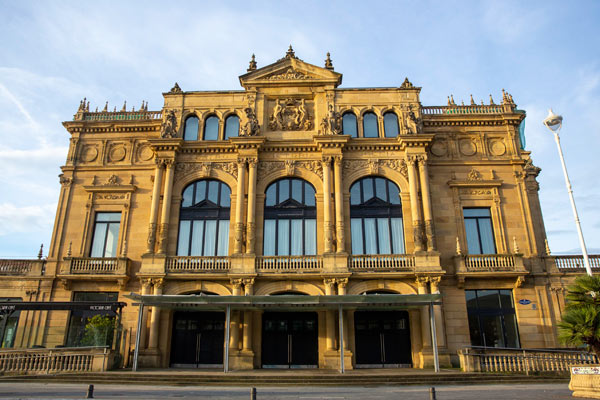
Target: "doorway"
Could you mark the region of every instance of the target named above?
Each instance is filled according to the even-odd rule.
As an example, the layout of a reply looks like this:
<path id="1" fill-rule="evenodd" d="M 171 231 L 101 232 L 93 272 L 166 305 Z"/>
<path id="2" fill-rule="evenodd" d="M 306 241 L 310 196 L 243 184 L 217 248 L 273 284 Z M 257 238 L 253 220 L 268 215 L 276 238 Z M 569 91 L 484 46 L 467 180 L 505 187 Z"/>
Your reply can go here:
<path id="1" fill-rule="evenodd" d="M 188 368 L 219 368 L 223 367 L 223 361 L 225 322 L 223 313 L 217 312 L 175 312 L 173 319 L 173 329 L 171 351 L 171 367 Z"/>
<path id="2" fill-rule="evenodd" d="M 318 343 L 317 312 L 265 312 L 263 316 L 262 339 L 262 368 L 318 368 Z"/>

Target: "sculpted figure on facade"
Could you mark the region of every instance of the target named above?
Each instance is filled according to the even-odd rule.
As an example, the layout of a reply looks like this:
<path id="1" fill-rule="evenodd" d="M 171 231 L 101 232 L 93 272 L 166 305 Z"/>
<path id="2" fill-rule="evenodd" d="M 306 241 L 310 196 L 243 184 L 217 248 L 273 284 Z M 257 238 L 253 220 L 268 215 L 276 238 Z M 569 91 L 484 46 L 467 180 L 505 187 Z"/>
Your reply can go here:
<path id="1" fill-rule="evenodd" d="M 245 125 L 241 131 L 241 136 L 257 136 L 260 132 L 260 126 L 258 122 L 257 118 L 252 108 L 248 107 L 244 109 L 245 113 L 246 113 L 247 121 Z"/>
<path id="2" fill-rule="evenodd" d="M 175 113 L 172 109 L 167 114 L 166 118 L 161 127 L 161 138 L 172 138 L 176 137 L 176 133 L 177 123 Z"/>
<path id="3" fill-rule="evenodd" d="M 411 105 L 406 116 L 406 121 L 405 121 L 408 135 L 409 134 L 417 134 L 420 132 L 421 128 L 421 123 L 420 118 L 417 118 L 413 110 Z"/>
<path id="4" fill-rule="evenodd" d="M 269 128 L 272 130 L 310 130 L 312 127 L 312 118 L 306 108 L 305 99 L 296 100 L 298 99 L 287 98 L 289 99 L 282 100 L 278 99 L 275 104 L 272 114 L 269 121 Z"/>
<path id="5" fill-rule="evenodd" d="M 321 123 L 321 129 L 323 134 L 337 135 L 342 133 L 342 117 L 340 113 L 335 110 L 333 104 L 329 103 L 328 116 L 324 117 Z"/>

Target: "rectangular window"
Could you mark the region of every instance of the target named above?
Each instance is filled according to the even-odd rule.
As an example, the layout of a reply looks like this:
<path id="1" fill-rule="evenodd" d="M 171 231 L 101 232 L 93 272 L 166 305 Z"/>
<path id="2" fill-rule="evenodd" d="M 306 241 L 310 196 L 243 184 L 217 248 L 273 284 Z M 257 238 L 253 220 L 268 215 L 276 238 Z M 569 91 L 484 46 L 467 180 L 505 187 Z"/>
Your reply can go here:
<path id="1" fill-rule="evenodd" d="M 474 346 L 519 348 L 520 346 L 517 323 L 511 290 L 501 290 L 493 289 L 491 290 L 465 290 L 471 343 Z"/>
<path id="2" fill-rule="evenodd" d="M 496 252 L 490 210 L 489 208 L 464 208 L 463 212 L 466 234 L 468 250 L 469 254 L 495 254 Z"/>
<path id="3" fill-rule="evenodd" d="M 266 256 L 274 256 L 276 252 L 275 253 L 276 247 L 276 220 L 270 219 L 266 219 L 264 223 L 264 239 L 263 254 Z"/>
<path id="4" fill-rule="evenodd" d="M 119 230 L 120 226 L 121 214 L 120 212 L 97 212 L 96 217 L 90 257 L 117 257 L 117 251 Z"/>
<path id="5" fill-rule="evenodd" d="M 14 312 L 0 314 L 0 348 L 10 348 L 14 347 L 14 343 L 16 335 L 20 313 L 20 311 L 12 311 Z M 20 298 L 0 298 L 0 302 L 19 302 L 23 300 Z"/>
<path id="6" fill-rule="evenodd" d="M 110 326 L 103 321 L 96 325 L 90 324 L 90 319 L 96 315 L 105 316 L 114 322 L 115 316 L 115 312 L 111 311 L 97 311 L 75 310 L 71 312 L 67 334 L 66 346 L 71 347 L 94 346 L 111 346 L 113 341 L 114 331 Z M 73 301 L 107 302 L 112 301 L 116 302 L 118 299 L 118 293 L 114 292 L 73 292 Z"/>

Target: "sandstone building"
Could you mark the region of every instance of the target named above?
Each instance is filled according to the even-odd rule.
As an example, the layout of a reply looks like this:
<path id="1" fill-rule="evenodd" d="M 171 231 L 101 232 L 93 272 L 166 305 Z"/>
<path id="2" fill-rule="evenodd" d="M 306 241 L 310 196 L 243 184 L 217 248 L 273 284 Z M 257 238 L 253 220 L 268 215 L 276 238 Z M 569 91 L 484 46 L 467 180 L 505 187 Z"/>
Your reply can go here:
<path id="1" fill-rule="evenodd" d="M 431 367 L 436 343 L 442 365 L 459 364 L 458 351 L 468 346 L 524 348 L 558 348 L 555 325 L 564 307 L 564 288 L 578 272 L 576 257 L 552 257 L 547 248 L 536 177 L 541 170 L 533 165 L 520 128 L 525 117 L 508 93 L 485 104 L 457 105 L 451 97 L 446 106 L 422 106 L 419 89 L 407 79 L 397 88 L 342 88 L 342 75 L 334 70 L 329 54 L 323 68 L 301 61 L 290 48 L 283 58 L 259 69 L 253 57 L 247 72 L 239 77 L 242 90 L 214 91 L 183 91 L 177 84 L 165 94 L 162 111 L 149 111 L 146 103 L 138 110 L 91 111 L 85 99 L 72 120 L 63 123 L 70 136 L 70 146 L 60 179 L 61 190 L 48 258 L 35 261 L 1 260 L 0 265 L 2 301 L 127 303 L 118 316 L 123 328 L 113 346 L 128 364 L 136 341 L 138 310 L 129 294 L 154 295 L 165 300 L 164 306 L 153 305 L 142 313 L 138 344 L 140 365 L 160 367 L 221 367 L 226 346 L 230 368 L 306 367 L 339 368 L 341 350 L 346 367 Z M 223 311 L 166 301 L 173 295 L 240 296 L 294 295 L 309 298 L 377 294 L 428 295 L 441 293 L 442 301 L 430 309 L 421 305 L 363 310 L 346 306 L 340 319 L 333 309 L 290 307 L 233 309 L 227 328 Z M 31 309 L 14 312 L 2 320 L 2 348 L 80 346 L 84 341 L 87 318 L 95 314 L 116 315 L 111 311 L 74 309 Z M 437 328 L 434 339 L 428 324 L 432 315 Z"/>

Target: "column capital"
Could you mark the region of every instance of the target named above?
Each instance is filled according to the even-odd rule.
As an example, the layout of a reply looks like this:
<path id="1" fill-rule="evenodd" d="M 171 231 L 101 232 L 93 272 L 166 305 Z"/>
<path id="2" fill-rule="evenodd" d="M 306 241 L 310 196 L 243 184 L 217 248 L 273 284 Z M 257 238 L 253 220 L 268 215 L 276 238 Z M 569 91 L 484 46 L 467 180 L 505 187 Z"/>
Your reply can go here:
<path id="1" fill-rule="evenodd" d="M 244 284 L 244 280 L 239 278 L 234 278 L 236 279 L 231 279 L 230 281 L 234 289 L 241 289 L 242 285 Z"/>
<path id="2" fill-rule="evenodd" d="M 416 277 L 416 283 L 418 288 L 427 288 L 427 284 L 429 280 L 429 278 L 424 276 L 418 276 L 420 277 Z"/>
<path id="3" fill-rule="evenodd" d="M 332 156 L 327 155 L 323 155 L 322 158 L 321 162 L 324 169 L 327 165 L 327 167 L 330 167 L 330 165 L 334 157 Z"/>
<path id="4" fill-rule="evenodd" d="M 338 278 L 337 277 L 336 282 L 338 286 L 338 287 L 345 288 L 348 282 L 348 278 Z"/>
<path id="5" fill-rule="evenodd" d="M 441 281 L 442 276 L 432 276 L 434 277 L 429 277 L 430 286 L 430 290 L 432 294 L 438 294 L 439 292 L 439 285 Z"/>
<path id="6" fill-rule="evenodd" d="M 253 168 L 257 167 L 258 161 L 258 157 L 248 157 L 247 156 L 246 161 L 248 164 L 249 168 Z"/>
<path id="7" fill-rule="evenodd" d="M 333 160 L 336 167 L 340 167 L 342 166 L 343 156 L 341 155 L 335 155 L 334 157 L 333 155 Z"/>
<path id="8" fill-rule="evenodd" d="M 155 292 L 162 289 L 165 283 L 163 278 L 155 278 L 151 279 Z"/>
<path id="9" fill-rule="evenodd" d="M 140 283 L 143 289 L 149 289 L 151 286 L 152 288 L 152 279 L 150 278 L 140 278 Z"/>
<path id="10" fill-rule="evenodd" d="M 327 288 L 332 289 L 333 289 L 336 283 L 336 279 L 334 278 L 325 278 L 324 280 L 324 284 L 325 284 Z"/>
<path id="11" fill-rule="evenodd" d="M 417 162 L 420 166 L 425 166 L 427 163 L 428 157 L 426 153 L 424 153 L 422 154 L 414 155 L 415 158 Z"/>

